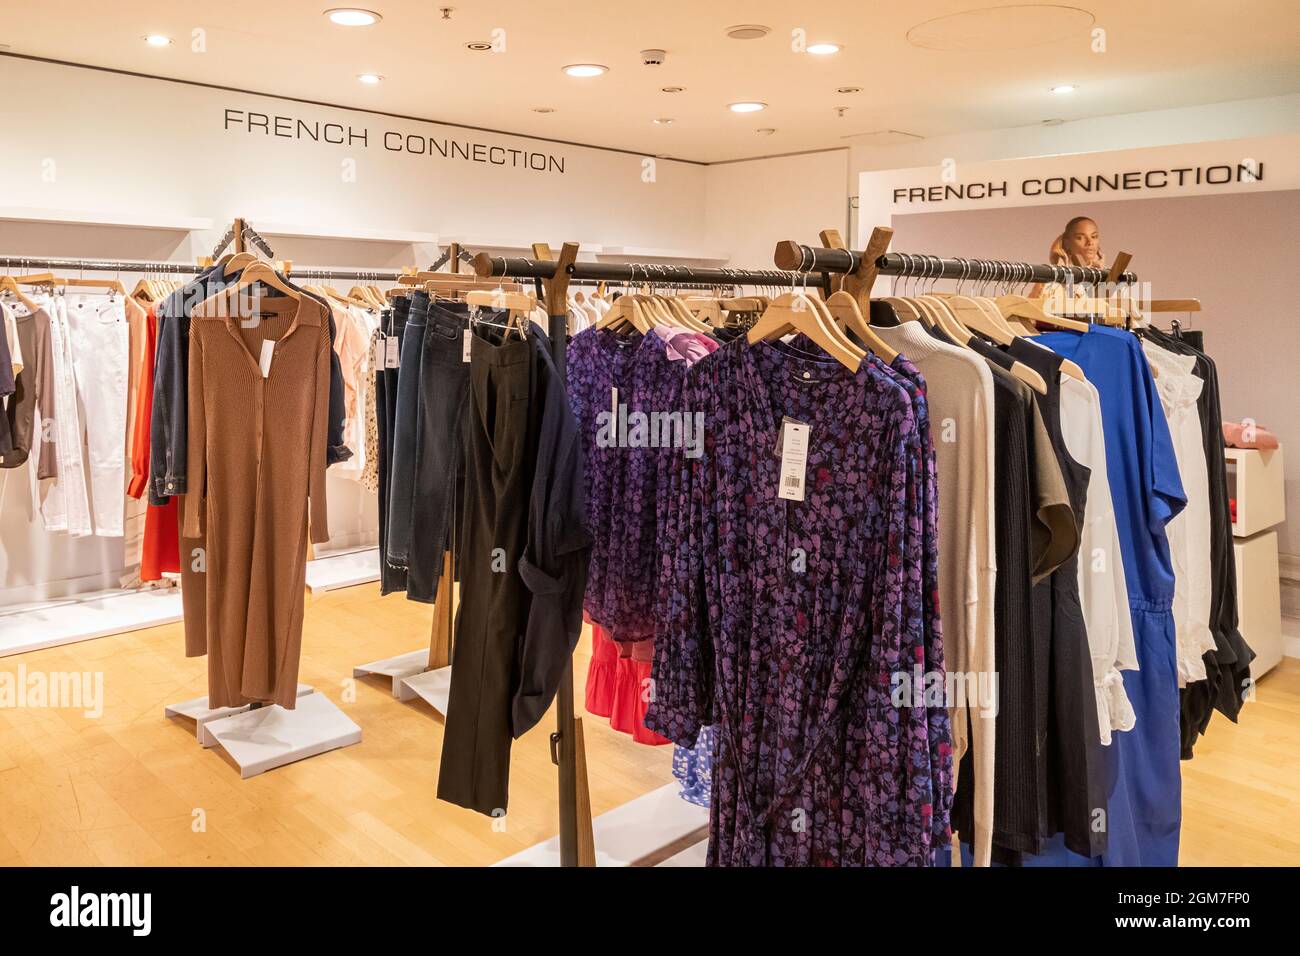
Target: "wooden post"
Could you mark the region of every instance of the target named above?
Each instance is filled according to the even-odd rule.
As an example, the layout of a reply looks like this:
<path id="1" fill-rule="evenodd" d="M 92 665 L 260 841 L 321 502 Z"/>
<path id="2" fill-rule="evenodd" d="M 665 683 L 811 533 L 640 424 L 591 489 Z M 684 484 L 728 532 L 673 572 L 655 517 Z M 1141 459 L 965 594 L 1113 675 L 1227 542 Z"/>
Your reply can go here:
<path id="1" fill-rule="evenodd" d="M 888 227 L 877 227 L 873 230 L 866 248 L 863 253 L 860 265 L 854 273 L 845 275 L 843 288 L 857 299 L 860 310 L 864 316 L 869 315 L 871 291 L 878 274 L 876 259 L 887 251 L 893 236 L 893 229 Z"/>
<path id="2" fill-rule="evenodd" d="M 565 668 L 557 694 L 557 729 L 551 738 L 553 759 L 559 766 L 559 838 L 562 866 L 595 866 L 595 849 L 585 751 L 581 720 L 575 716 L 573 667 L 571 658 Z M 557 258 L 554 278 L 542 280 L 545 302 L 550 320 L 549 325 L 552 353 L 559 375 L 564 376 L 567 327 L 567 292 L 569 281 L 568 266 L 576 261 L 578 243 L 566 242 Z M 550 261 L 554 258 L 547 243 L 537 243 L 532 246 L 533 259 Z"/>
<path id="3" fill-rule="evenodd" d="M 820 232 L 819 236 L 824 247 L 834 249 L 848 249 L 838 229 L 829 229 Z M 833 293 L 844 288 L 844 274 L 832 273 L 830 277 L 830 292 Z"/>

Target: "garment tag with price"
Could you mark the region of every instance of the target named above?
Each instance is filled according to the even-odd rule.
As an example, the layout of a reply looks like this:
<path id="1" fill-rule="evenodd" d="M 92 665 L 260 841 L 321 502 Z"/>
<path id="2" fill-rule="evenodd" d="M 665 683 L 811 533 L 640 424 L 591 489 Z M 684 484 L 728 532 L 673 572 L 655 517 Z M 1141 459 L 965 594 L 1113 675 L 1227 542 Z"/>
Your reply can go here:
<path id="1" fill-rule="evenodd" d="M 786 500 L 803 501 L 805 497 L 805 484 L 808 448 L 809 425 L 786 420 L 783 424 L 780 441 L 780 450 L 781 458 L 778 497 Z"/>

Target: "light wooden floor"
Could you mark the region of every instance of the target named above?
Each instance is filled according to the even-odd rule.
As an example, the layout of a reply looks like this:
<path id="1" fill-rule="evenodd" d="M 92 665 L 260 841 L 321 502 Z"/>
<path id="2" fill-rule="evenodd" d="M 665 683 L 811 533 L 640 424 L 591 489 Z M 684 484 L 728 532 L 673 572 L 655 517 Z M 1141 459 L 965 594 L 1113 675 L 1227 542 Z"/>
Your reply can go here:
<path id="1" fill-rule="evenodd" d="M 62 709 L 0 709 L 0 865 L 227 865 L 480 865 L 495 862 L 556 833 L 556 772 L 549 759 L 550 717 L 515 744 L 509 812 L 504 831 L 490 819 L 435 800 L 441 721 L 424 703 L 400 704 L 383 682 L 357 681 L 355 703 L 344 703 L 344 687 L 354 665 L 426 646 L 432 609 L 394 596 L 381 599 L 374 584 L 309 597 L 300 677 L 334 700 L 364 729 L 364 742 L 245 780 L 217 752 L 200 749 L 189 726 L 163 719 L 164 705 L 202 695 L 206 690 L 204 659 L 185 659 L 179 624 L 0 659 L 0 670 L 103 671 L 106 703 L 99 720 Z M 1300 837 L 1292 825 L 1300 805 L 1300 662 L 1288 660 L 1263 681 L 1240 726 L 1216 717 L 1193 762 L 1184 766 L 1183 864 L 1300 865 Z M 584 721 L 593 809 L 596 815 L 670 781 L 670 748 L 648 748 L 610 730 L 606 721 L 588 715 Z M 589 651 L 585 637 L 576 659 L 579 710 Z M 207 829 L 194 826 L 200 809 Z"/>

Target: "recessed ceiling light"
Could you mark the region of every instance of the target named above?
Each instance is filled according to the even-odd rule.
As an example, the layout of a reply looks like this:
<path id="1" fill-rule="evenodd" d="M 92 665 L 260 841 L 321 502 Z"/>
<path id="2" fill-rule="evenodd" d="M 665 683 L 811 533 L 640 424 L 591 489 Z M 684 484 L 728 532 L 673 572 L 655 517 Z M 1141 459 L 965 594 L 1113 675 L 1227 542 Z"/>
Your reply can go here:
<path id="1" fill-rule="evenodd" d="M 670 125 L 674 122 L 674 118 L 657 118 L 652 121 L 654 125 Z"/>
<path id="2" fill-rule="evenodd" d="M 555 109 L 550 107 L 536 107 L 531 109 L 533 112 L 541 114 L 547 114 L 555 112 Z"/>
<path id="3" fill-rule="evenodd" d="M 493 44 L 488 41 L 473 41 L 465 43 L 465 47 L 469 50 L 477 52 L 485 52 L 493 50 Z"/>
<path id="4" fill-rule="evenodd" d="M 148 45 L 156 47 L 165 47 L 171 45 L 173 41 L 167 36 L 156 34 L 150 34 L 143 38 Z"/>
<path id="5" fill-rule="evenodd" d="M 862 88 L 854 86 L 846 86 L 842 87 L 838 87 L 836 92 L 840 94 L 854 94 L 862 92 Z"/>
<path id="6" fill-rule="evenodd" d="M 375 85 L 381 82 L 383 78 L 381 75 L 370 73 L 358 74 L 358 80 L 364 84 L 371 85 Z"/>
<path id="7" fill-rule="evenodd" d="M 807 46 L 806 51 L 811 54 L 816 55 L 831 55 L 839 52 L 841 48 L 838 44 L 827 42 L 819 42 Z"/>
<path id="8" fill-rule="evenodd" d="M 761 128 L 756 130 L 756 133 L 763 135 L 771 135 L 776 132 L 776 128 Z"/>
<path id="9" fill-rule="evenodd" d="M 1071 84 L 1063 84 L 1051 88 L 1051 92 L 1055 94 L 1068 94 L 1074 92 L 1077 88 Z"/>
<path id="10" fill-rule="evenodd" d="M 608 72 L 608 67 L 596 64 L 573 64 L 564 67 L 563 72 L 572 77 L 587 78 L 598 76 Z"/>
<path id="11" fill-rule="evenodd" d="M 335 24 L 352 27 L 372 25 L 382 19 L 381 15 L 375 12 L 358 8 L 333 8 L 325 11 L 325 15 Z"/>
<path id="12" fill-rule="evenodd" d="M 767 104 L 760 102 L 747 101 L 729 104 L 729 108 L 732 112 L 741 113 L 748 113 L 760 111 L 766 108 Z"/>
<path id="13" fill-rule="evenodd" d="M 742 24 L 726 28 L 725 32 L 728 37 L 738 40 L 748 40 L 762 38 L 770 32 L 770 27 L 756 24 Z"/>
<path id="14" fill-rule="evenodd" d="M 668 93 L 680 93 L 685 91 L 685 88 L 681 86 L 666 86 L 661 88 L 661 92 Z"/>
<path id="15" fill-rule="evenodd" d="M 1064 120 L 1060 118 L 1049 118 L 1041 121 L 1043 126 L 1058 126 L 1063 124 Z"/>

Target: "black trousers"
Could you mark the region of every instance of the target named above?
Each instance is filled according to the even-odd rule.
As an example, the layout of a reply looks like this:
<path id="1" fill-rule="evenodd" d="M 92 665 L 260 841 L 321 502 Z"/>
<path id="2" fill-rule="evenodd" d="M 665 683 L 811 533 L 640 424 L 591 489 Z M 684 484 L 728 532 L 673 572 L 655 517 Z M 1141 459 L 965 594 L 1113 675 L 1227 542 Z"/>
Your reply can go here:
<path id="1" fill-rule="evenodd" d="M 386 559 L 389 528 L 388 517 L 392 479 L 392 462 L 397 392 L 398 369 L 379 367 L 375 373 L 375 395 L 378 445 L 380 586 L 382 595 L 404 589 L 406 585 L 406 569 L 391 567 Z M 393 312 L 384 314 L 381 327 L 385 334 L 396 336 L 399 350 L 404 331 L 408 304 L 406 299 L 400 298 L 395 301 Z"/>
<path id="2" fill-rule="evenodd" d="M 459 544 L 461 595 L 456 621 L 451 684 L 438 783 L 438 798 L 489 815 L 501 815 L 507 808 L 511 740 L 511 705 L 516 664 L 532 596 L 517 572 L 526 541 L 529 498 L 536 463 L 537 409 L 530 397 L 532 343 L 513 336 L 503 344 L 493 344 L 476 332 L 472 339 L 467 412 L 464 422 L 465 512 Z"/>
<path id="3" fill-rule="evenodd" d="M 468 308 L 462 303 L 431 302 L 428 307 L 421 352 L 416 416 L 411 537 L 407 563 L 407 598 L 430 604 L 434 601 L 441 576 L 445 552 L 451 544 L 453 531 L 463 525 L 465 471 L 461 432 L 469 393 L 470 365 L 464 358 L 464 339 Z"/>

